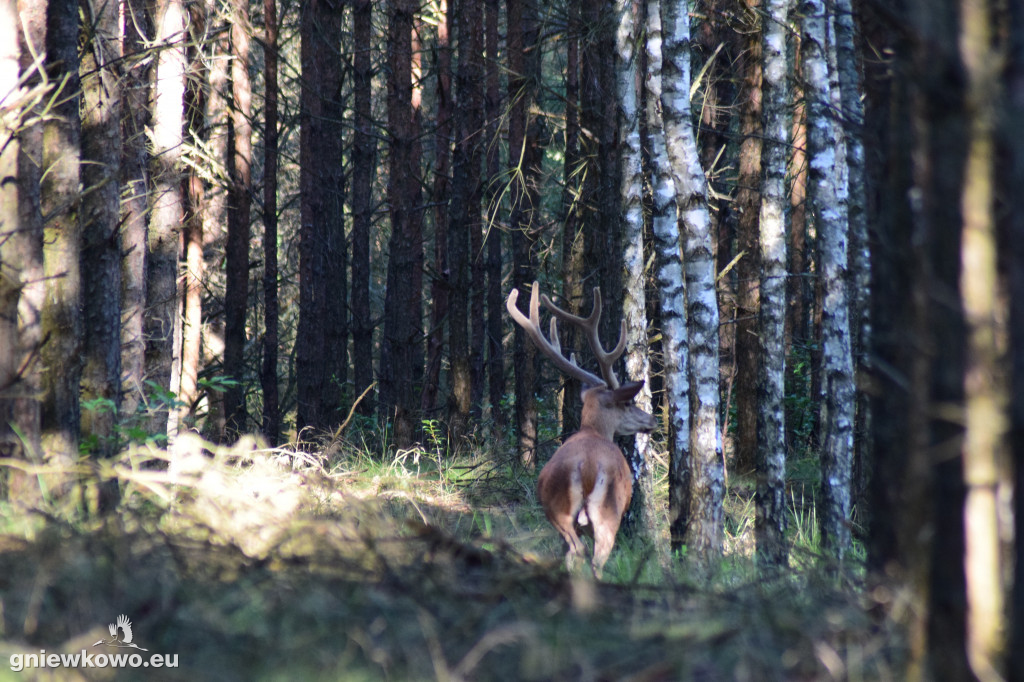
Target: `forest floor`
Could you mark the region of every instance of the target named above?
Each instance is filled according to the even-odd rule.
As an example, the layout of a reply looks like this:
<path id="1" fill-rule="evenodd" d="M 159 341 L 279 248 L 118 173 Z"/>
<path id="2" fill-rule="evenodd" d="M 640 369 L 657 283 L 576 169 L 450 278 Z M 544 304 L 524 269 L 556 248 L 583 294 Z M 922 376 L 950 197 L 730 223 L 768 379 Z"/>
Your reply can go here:
<path id="1" fill-rule="evenodd" d="M 533 476 L 479 457 L 442 457 L 417 449 L 377 463 L 336 446 L 315 457 L 285 450 L 257 450 L 250 443 L 223 450 L 194 438 L 181 438 L 170 467 L 153 464 L 171 458 L 156 449 L 133 448 L 103 470 L 120 481 L 121 503 L 117 511 L 99 517 L 53 506 L 46 511 L 0 509 L 0 680 L 50 679 L 243 680 L 899 680 L 906 650 L 898 591 L 864 586 L 856 571 L 826 571 L 807 549 L 784 574 L 769 576 L 757 570 L 749 553 L 751 497 L 739 480 L 731 485 L 727 552 L 720 565 L 698 580 L 684 561 L 673 563 L 621 535 L 601 582 L 570 576 L 560 567 L 561 542 L 533 500 Z M 53 654 L 92 654 L 92 667 L 54 667 Z M 100 668 L 98 655 L 137 654 L 136 667 Z M 122 614 L 131 621 L 132 648 L 116 622 Z M 154 667 L 154 653 L 177 667 Z"/>

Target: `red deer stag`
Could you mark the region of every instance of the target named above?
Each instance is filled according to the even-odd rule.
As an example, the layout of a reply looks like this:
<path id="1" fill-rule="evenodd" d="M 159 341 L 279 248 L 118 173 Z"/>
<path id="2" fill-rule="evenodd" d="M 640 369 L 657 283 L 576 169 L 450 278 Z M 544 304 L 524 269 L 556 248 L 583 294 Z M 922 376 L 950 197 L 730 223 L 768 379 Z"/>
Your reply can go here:
<path id="1" fill-rule="evenodd" d="M 656 425 L 655 417 L 633 405 L 633 399 L 643 386 L 643 382 L 633 382 L 620 386 L 612 367 L 625 349 L 625 322 L 623 322 L 618 343 L 611 352 L 605 351 L 597 334 L 602 305 L 599 289 L 595 288 L 592 313 L 586 318 L 575 316 L 555 306 L 546 295 L 540 297 L 552 314 L 549 338 L 545 338 L 539 322 L 539 286 L 534 282 L 528 318 L 517 307 L 518 289 L 511 290 L 506 305 L 509 314 L 524 330 L 540 350 L 558 369 L 584 384 L 581 429 L 565 441 L 541 471 L 538 481 L 538 496 L 548 519 L 567 543 L 566 566 L 572 572 L 578 558 L 584 555 L 584 547 L 577 532 L 577 527 L 591 526 L 594 539 L 593 572 L 599 578 L 613 546 L 622 517 L 632 498 L 632 475 L 629 465 L 612 437 L 651 431 Z M 600 367 L 601 377 L 586 371 L 577 364 L 574 357 L 563 357 L 558 338 L 556 317 L 583 330 Z"/>

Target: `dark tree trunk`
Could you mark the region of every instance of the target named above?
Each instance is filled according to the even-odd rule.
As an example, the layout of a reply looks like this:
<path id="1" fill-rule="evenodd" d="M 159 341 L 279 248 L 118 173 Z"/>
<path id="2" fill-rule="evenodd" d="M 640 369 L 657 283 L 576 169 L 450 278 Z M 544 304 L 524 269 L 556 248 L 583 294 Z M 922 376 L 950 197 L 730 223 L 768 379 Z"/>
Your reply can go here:
<path id="1" fill-rule="evenodd" d="M 263 345 L 262 369 L 260 374 L 263 399 L 262 434 L 272 448 L 280 441 L 280 403 L 278 383 L 279 309 L 278 298 L 278 254 L 277 250 L 278 228 L 277 204 L 278 138 L 278 27 L 276 0 L 264 0 L 265 45 L 264 50 L 264 73 L 266 93 L 264 116 L 264 141 L 263 234 L 265 330 Z"/>
<path id="2" fill-rule="evenodd" d="M 512 232 L 513 265 L 512 286 L 523 291 L 528 290 L 535 276 L 536 268 L 537 227 L 534 222 L 537 191 L 533 184 L 539 169 L 540 151 L 536 126 L 528 125 L 530 105 L 535 95 L 540 54 L 536 40 L 535 9 L 528 0 L 507 0 L 509 83 L 509 163 L 516 176 L 511 188 L 510 225 Z M 515 380 L 516 424 L 519 454 L 524 465 L 531 468 L 536 464 L 537 448 L 537 357 L 534 347 L 527 342 L 521 329 L 516 328 L 514 337 L 513 362 L 516 371 Z"/>
<path id="3" fill-rule="evenodd" d="M 118 234 L 120 216 L 121 98 L 119 57 L 121 53 L 119 18 L 116 4 L 95 2 L 91 21 L 96 29 L 83 53 L 83 124 L 88 132 L 83 138 L 82 186 L 86 192 L 83 202 L 83 230 L 82 259 L 84 318 L 84 357 L 82 399 L 101 400 L 105 405 L 86 411 L 83 420 L 83 431 L 95 444 L 95 454 L 108 455 L 115 451 L 116 441 L 114 428 L 121 397 L 121 360 L 119 339 L 121 319 L 120 293 L 121 279 Z"/>
<path id="4" fill-rule="evenodd" d="M 456 78 L 456 96 L 460 104 L 455 113 L 456 142 L 454 154 L 450 221 L 448 232 L 451 278 L 449 317 L 449 334 L 451 373 L 451 393 L 449 410 L 453 437 L 457 439 L 467 430 L 474 395 L 474 365 L 479 361 L 477 340 L 470 341 L 470 300 L 476 305 L 478 291 L 473 287 L 478 271 L 480 241 L 481 161 L 481 137 L 483 125 L 483 72 L 480 60 L 483 48 L 483 36 L 480 30 L 483 20 L 481 0 L 466 0 L 461 6 L 459 16 L 459 63 Z"/>
<path id="5" fill-rule="evenodd" d="M 1013 589 L 1009 611 L 1010 617 L 1007 675 L 1008 680 L 1024 680 L 1024 208 L 1018 189 L 1024 185 L 1024 141 L 1019 134 L 1019 126 L 1024 124 L 1024 7 L 1014 2 L 1010 7 L 1010 37 L 1007 90 L 1009 109 L 1003 132 L 1003 142 L 1007 148 L 1010 164 L 1007 196 L 1011 199 L 1008 223 L 1009 262 L 1006 267 L 1009 273 L 1011 390 L 1010 456 L 1015 470 L 1014 522 L 1015 532 Z"/>
<path id="6" fill-rule="evenodd" d="M 297 427 L 318 430 L 327 428 L 336 417 L 343 374 L 338 374 L 337 357 L 344 352 L 344 344 L 336 347 L 342 321 L 338 319 L 338 306 L 344 307 L 344 291 L 330 285 L 337 281 L 337 271 L 344 271 L 341 204 L 340 106 L 341 74 L 338 54 L 341 38 L 341 9 L 323 0 L 303 4 L 301 20 L 302 38 L 302 73 L 300 152 L 301 163 L 300 178 L 301 210 L 300 243 L 300 311 L 296 346 L 297 398 Z"/>
<path id="7" fill-rule="evenodd" d="M 355 45 L 353 60 L 353 89 L 355 128 L 352 155 L 352 326 L 354 390 L 355 398 L 363 394 L 373 384 L 373 327 L 370 303 L 370 236 L 373 208 L 371 192 L 374 174 L 376 148 L 371 107 L 373 70 L 371 56 L 373 38 L 372 21 L 372 3 L 368 0 L 358 0 L 353 7 L 353 37 Z M 372 414 L 374 403 L 372 395 L 368 395 L 359 405 L 360 414 Z"/>
<path id="8" fill-rule="evenodd" d="M 248 298 L 249 246 L 251 207 L 252 128 L 250 123 L 252 90 L 248 71 L 250 59 L 250 31 L 247 0 L 234 0 L 231 27 L 231 97 L 228 133 L 229 141 L 227 165 L 229 183 L 227 222 L 224 351 L 224 376 L 235 381 L 224 392 L 225 437 L 232 440 L 247 428 L 245 352 L 246 338 L 245 328 Z"/>
<path id="9" fill-rule="evenodd" d="M 563 221 L 562 260 L 562 292 L 564 308 L 575 315 L 581 314 L 584 295 L 584 268 L 585 220 L 581 218 L 585 210 L 582 198 L 585 176 L 582 165 L 587 162 L 581 152 L 581 129 L 580 45 L 583 27 L 581 17 L 583 0 L 571 0 L 568 4 L 568 19 L 565 91 L 566 95 L 565 153 L 563 175 L 564 186 L 562 198 Z M 582 405 L 580 381 L 563 374 L 560 418 L 562 433 L 567 436 L 579 429 Z M 580 335 L 575 325 L 563 325 L 561 332 L 561 343 L 566 352 L 577 352 L 577 357 L 587 357 L 580 351 L 581 343 Z"/>
<path id="10" fill-rule="evenodd" d="M 738 472 L 751 472 L 754 468 L 757 449 L 757 423 L 759 412 L 757 400 L 758 366 L 760 350 L 758 335 L 760 254 L 758 233 L 761 201 L 761 161 L 763 130 L 762 115 L 761 0 L 745 0 L 746 11 L 743 15 L 742 29 L 745 40 L 739 69 L 742 78 L 739 90 L 740 124 L 741 141 L 739 153 L 738 189 L 736 198 L 737 222 L 737 251 L 745 254 L 736 264 L 736 311 L 735 340 L 736 372 L 735 376 L 736 432 L 734 468 Z"/>
<path id="11" fill-rule="evenodd" d="M 486 81 L 485 104 L 486 135 L 484 143 L 486 148 L 485 167 L 486 236 L 487 264 L 487 346 L 489 394 L 493 419 L 496 429 L 500 430 L 507 424 L 507 417 L 502 406 L 506 391 L 504 360 L 503 331 L 504 299 L 502 289 L 502 231 L 498 229 L 499 201 L 498 183 L 500 168 L 499 122 L 501 102 L 499 64 L 499 30 L 500 0 L 485 0 L 485 46 L 487 57 L 485 64 L 485 77 Z"/>
<path id="12" fill-rule="evenodd" d="M 80 164 L 81 152 L 78 2 L 61 1 L 48 3 L 46 39 L 47 70 L 51 82 L 62 83 L 65 96 L 59 99 L 50 117 L 44 122 L 41 204 L 43 214 L 46 218 L 44 240 L 44 262 L 46 279 L 46 297 L 41 319 L 43 340 L 41 349 L 42 377 L 42 423 L 43 447 L 50 454 L 70 460 L 78 455 L 80 408 L 79 395 L 82 366 L 82 342 L 80 255 L 82 234 L 80 208 Z"/>
<path id="13" fill-rule="evenodd" d="M 388 245 L 389 256 L 386 286 L 384 332 L 381 353 L 381 402 L 394 422 L 394 445 L 399 448 L 408 447 L 415 439 L 417 427 L 416 412 L 419 403 L 415 395 L 414 375 L 423 369 L 417 365 L 422 339 L 421 318 L 422 244 L 415 204 L 419 187 L 418 159 L 414 156 L 415 126 L 412 93 L 412 36 L 415 5 L 409 0 L 394 0 L 389 7 L 388 30 L 388 87 L 387 100 L 390 143 L 388 193 L 390 208 L 391 233 Z"/>
<path id="14" fill-rule="evenodd" d="M 451 171 L 452 121 L 453 107 L 451 85 L 452 72 L 450 35 L 455 24 L 454 14 L 449 12 L 446 0 L 441 0 L 438 7 L 436 85 L 437 111 L 436 115 L 434 180 L 433 184 L 434 248 L 434 271 L 430 286 L 431 304 L 431 322 L 427 342 L 427 358 L 422 400 L 422 408 L 425 414 L 433 414 L 437 407 L 444 342 L 444 331 L 449 311 L 449 295 L 451 280 L 448 263 L 449 242 L 448 205 L 452 189 L 449 175 Z"/>

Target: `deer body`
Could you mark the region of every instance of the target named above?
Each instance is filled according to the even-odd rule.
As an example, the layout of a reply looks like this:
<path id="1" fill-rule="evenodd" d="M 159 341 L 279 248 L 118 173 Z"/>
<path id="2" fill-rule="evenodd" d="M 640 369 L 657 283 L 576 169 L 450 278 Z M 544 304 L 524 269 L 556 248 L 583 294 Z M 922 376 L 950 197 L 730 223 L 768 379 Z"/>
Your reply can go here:
<path id="1" fill-rule="evenodd" d="M 572 571 L 585 552 L 577 527 L 590 528 L 594 539 L 593 572 L 599 578 L 613 546 L 616 534 L 632 496 L 632 473 L 625 458 L 613 439 L 615 435 L 626 435 L 653 430 L 656 424 L 654 417 L 635 406 L 633 400 L 644 382 L 633 382 L 620 387 L 611 366 L 624 350 L 624 327 L 616 348 L 610 353 L 604 351 L 596 335 L 601 306 L 599 291 L 595 289 L 594 310 L 586 320 L 556 308 L 546 296 L 543 303 L 558 317 L 584 329 L 601 366 L 603 379 L 583 370 L 573 360 L 564 358 L 558 345 L 556 322 L 552 320 L 550 339 L 545 338 L 539 327 L 538 287 L 535 282 L 531 300 L 530 318 L 525 317 L 515 305 L 518 291 L 513 290 L 507 302 L 508 311 L 545 354 L 561 369 L 591 387 L 584 391 L 580 430 L 567 439 L 543 468 L 538 479 L 538 497 L 548 519 L 567 543 L 566 566 Z"/>

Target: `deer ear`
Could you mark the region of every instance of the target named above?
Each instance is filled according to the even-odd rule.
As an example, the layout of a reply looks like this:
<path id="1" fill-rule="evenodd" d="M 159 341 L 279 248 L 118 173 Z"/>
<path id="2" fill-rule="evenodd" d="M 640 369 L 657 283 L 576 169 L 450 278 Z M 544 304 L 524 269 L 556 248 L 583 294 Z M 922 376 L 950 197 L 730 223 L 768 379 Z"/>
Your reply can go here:
<path id="1" fill-rule="evenodd" d="M 611 392 L 614 402 L 621 403 L 632 401 L 644 386 L 644 381 L 628 382 Z"/>

